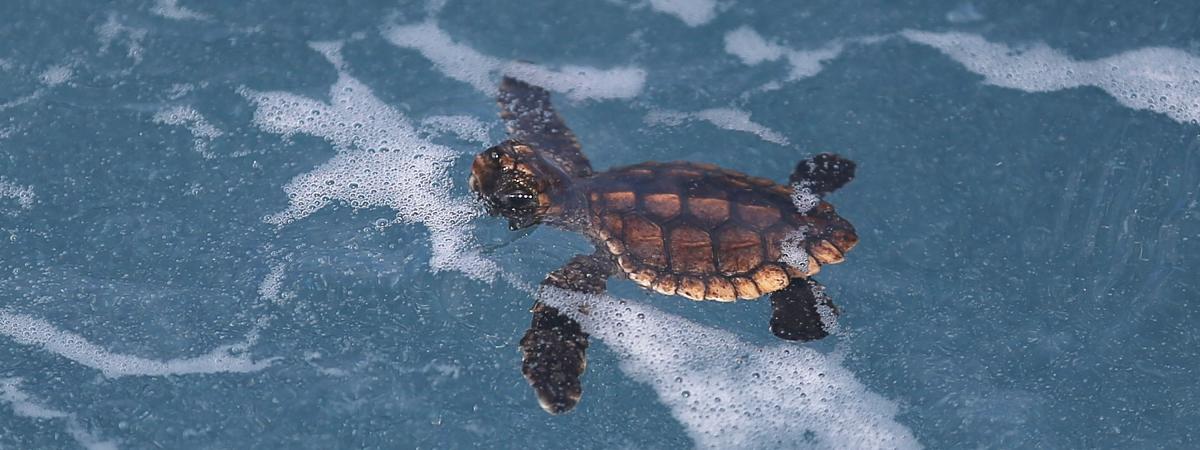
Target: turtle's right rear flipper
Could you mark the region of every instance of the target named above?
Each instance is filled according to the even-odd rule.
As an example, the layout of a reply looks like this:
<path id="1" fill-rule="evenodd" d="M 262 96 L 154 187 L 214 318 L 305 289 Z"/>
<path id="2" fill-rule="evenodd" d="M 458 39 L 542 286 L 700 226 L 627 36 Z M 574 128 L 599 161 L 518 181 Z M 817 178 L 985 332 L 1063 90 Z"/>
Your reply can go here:
<path id="1" fill-rule="evenodd" d="M 852 161 L 832 153 L 821 153 L 810 159 L 799 161 L 788 182 L 810 189 L 813 194 L 823 196 L 836 190 L 853 180 L 855 174 L 856 164 Z"/>
<path id="2" fill-rule="evenodd" d="M 607 280 L 615 271 L 613 263 L 605 257 L 580 255 L 575 257 L 565 266 L 549 274 L 543 283 L 544 288 L 539 291 L 539 301 L 532 307 L 533 319 L 521 342 L 523 358 L 522 370 L 525 377 L 536 392 L 541 408 L 552 414 L 560 414 L 571 410 L 580 401 L 582 390 L 580 379 L 586 367 L 586 350 L 588 346 L 588 336 L 577 321 L 542 301 L 544 296 L 554 291 L 551 287 L 569 291 L 590 294 L 604 293 Z"/>
<path id="3" fill-rule="evenodd" d="M 773 313 L 770 322 L 770 330 L 778 337 L 786 340 L 807 341 L 821 339 L 829 335 L 836 323 L 837 309 L 818 283 L 810 278 L 794 278 L 787 287 L 770 295 Z"/>
<path id="4" fill-rule="evenodd" d="M 542 408 L 553 415 L 569 411 L 579 402 L 582 392 L 580 379 L 586 367 L 586 349 L 588 345 L 588 335 L 583 332 L 578 322 L 562 314 L 558 310 L 539 301 L 532 309 L 533 319 L 520 344 L 523 356 L 522 372 L 535 391 Z"/>

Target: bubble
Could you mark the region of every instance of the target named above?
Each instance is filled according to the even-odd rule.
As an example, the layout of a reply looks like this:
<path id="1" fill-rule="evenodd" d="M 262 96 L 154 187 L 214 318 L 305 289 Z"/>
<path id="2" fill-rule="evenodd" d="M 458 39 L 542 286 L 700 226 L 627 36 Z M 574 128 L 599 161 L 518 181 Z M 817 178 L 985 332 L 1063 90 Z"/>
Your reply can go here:
<path id="1" fill-rule="evenodd" d="M 496 91 L 494 76 L 508 75 L 565 95 L 574 100 L 596 99 L 633 98 L 641 92 L 646 78 L 646 72 L 640 68 L 625 67 L 603 70 L 590 67 L 566 65 L 557 70 L 522 62 L 509 62 L 481 53 L 469 46 L 456 42 L 431 19 L 422 23 L 390 26 L 384 33 L 386 40 L 399 47 L 415 49 L 428 59 L 446 76 L 470 84 L 479 91 L 490 95 Z"/>
<path id="2" fill-rule="evenodd" d="M 495 279 L 496 265 L 481 255 L 471 237 L 471 219 L 479 214 L 471 198 L 453 197 L 450 192 L 454 185 L 448 172 L 459 154 L 450 148 L 430 142 L 421 137 L 414 123 L 401 113 L 374 96 L 372 90 L 346 72 L 340 56 L 341 42 L 310 43 L 339 70 L 338 80 L 329 89 L 330 103 L 285 92 L 261 92 L 245 89 L 241 91 L 256 107 L 254 124 L 265 131 L 286 136 L 305 134 L 324 138 L 338 151 L 334 157 L 311 171 L 295 176 L 284 188 L 290 202 L 285 210 L 267 216 L 266 223 L 282 226 L 303 218 L 335 202 L 342 202 L 354 208 L 388 207 L 396 211 L 398 222 L 424 224 L 430 231 L 429 243 L 433 251 L 429 266 L 434 270 L 456 270 L 481 281 Z M 322 120 L 306 122 L 297 119 L 311 115 L 317 110 Z M 286 120 L 271 121 L 273 113 Z M 394 151 L 376 151 L 387 147 Z"/>
<path id="3" fill-rule="evenodd" d="M 1159 112 L 1182 124 L 1200 120 L 1200 108 L 1181 106 L 1200 96 L 1200 81 L 1192 77 L 1200 70 L 1200 58 L 1183 50 L 1161 47 L 1145 47 L 1094 60 L 1076 60 L 1043 44 L 1017 49 L 988 41 L 978 35 L 953 32 L 941 33 L 907 30 L 900 34 L 913 42 L 936 48 L 960 63 L 969 70 L 984 76 L 988 84 L 1030 92 L 1047 92 L 1088 85 L 1102 89 L 1126 107 Z M 1190 85 L 1184 81 L 1191 78 Z"/>
<path id="4" fill-rule="evenodd" d="M 238 373 L 252 372 L 264 369 L 275 362 L 276 358 L 253 360 L 246 352 L 235 356 L 230 353 L 232 345 L 218 347 L 206 354 L 193 357 L 167 360 L 156 360 L 123 354 L 113 353 L 91 342 L 79 335 L 59 329 L 39 318 L 0 310 L 0 334 L 7 336 L 19 344 L 38 347 L 82 365 L 101 371 L 106 377 L 137 376 L 152 376 L 231 372 Z"/>
<path id="5" fill-rule="evenodd" d="M 594 296 L 549 289 L 543 301 L 564 311 L 578 311 L 571 305 L 588 304 L 589 314 L 573 314 L 588 333 L 598 339 L 621 358 L 620 368 L 634 379 L 650 385 L 700 448 L 751 448 L 776 447 L 775 441 L 797 442 L 810 432 L 812 446 L 826 448 L 916 448 L 920 446 L 910 430 L 895 421 L 897 405 L 868 390 L 850 371 L 840 365 L 840 358 L 822 354 L 811 348 L 783 343 L 758 347 L 730 332 L 706 327 L 689 320 L 642 305 L 609 296 Z M 617 313 L 644 315 L 644 320 L 624 323 L 614 319 Z"/>

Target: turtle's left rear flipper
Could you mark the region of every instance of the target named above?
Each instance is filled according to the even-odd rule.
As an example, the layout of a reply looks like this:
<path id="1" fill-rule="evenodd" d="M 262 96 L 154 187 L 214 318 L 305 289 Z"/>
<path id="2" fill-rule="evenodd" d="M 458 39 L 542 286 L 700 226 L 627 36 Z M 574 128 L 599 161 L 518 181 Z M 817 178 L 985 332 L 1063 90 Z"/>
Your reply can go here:
<path id="1" fill-rule="evenodd" d="M 794 278 L 787 287 L 770 295 L 773 312 L 770 323 L 770 329 L 777 337 L 788 340 L 809 341 L 826 337 L 836 323 L 837 310 L 828 296 L 824 293 L 821 285 L 810 278 Z"/>
<path id="2" fill-rule="evenodd" d="M 586 351 L 588 344 L 588 337 L 578 322 L 539 299 L 532 308 L 533 319 L 520 344 L 523 357 L 522 372 L 534 390 L 543 409 L 552 414 L 569 412 L 579 402 L 582 392 L 580 379 L 586 367 Z M 542 285 L 572 291 L 593 294 L 604 293 L 607 278 L 613 273 L 612 263 L 605 258 L 579 255 L 563 267 L 549 274 Z M 538 297 L 547 295 L 547 290 L 543 288 Z"/>

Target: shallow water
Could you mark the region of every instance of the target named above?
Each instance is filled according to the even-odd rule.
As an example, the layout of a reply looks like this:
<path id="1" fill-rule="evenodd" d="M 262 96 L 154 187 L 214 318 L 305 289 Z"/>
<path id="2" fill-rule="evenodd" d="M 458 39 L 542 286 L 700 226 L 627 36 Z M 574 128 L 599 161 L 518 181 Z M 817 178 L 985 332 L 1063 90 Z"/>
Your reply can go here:
<path id="1" fill-rule="evenodd" d="M 718 2 L 707 0 L 575 2 L 354 2 L 340 6 L 158 0 L 137 2 L 12 2 L 0 26 L 0 448 L 495 447 L 910 447 L 1179 448 L 1197 442 L 1200 234 L 1200 7 L 1190 3 L 1079 2 L 1011 8 L 964 2 Z M 654 295 L 618 280 L 605 298 L 556 297 L 555 302 L 588 302 L 595 312 L 583 322 L 593 334 L 583 404 L 566 417 L 543 414 L 520 374 L 516 343 L 527 325 L 532 286 L 574 254 L 590 251 L 583 238 L 547 228 L 513 234 L 500 219 L 483 217 L 464 186 L 471 155 L 504 138 L 491 88 L 503 73 L 546 85 L 598 169 L 655 159 L 703 161 L 783 181 L 795 162 L 819 151 L 836 151 L 859 162 L 858 179 L 829 198 L 856 225 L 862 241 L 843 263 L 818 276 L 842 310 L 838 336 L 810 345 L 780 343 L 767 331 L 768 302 L 700 303 Z"/>

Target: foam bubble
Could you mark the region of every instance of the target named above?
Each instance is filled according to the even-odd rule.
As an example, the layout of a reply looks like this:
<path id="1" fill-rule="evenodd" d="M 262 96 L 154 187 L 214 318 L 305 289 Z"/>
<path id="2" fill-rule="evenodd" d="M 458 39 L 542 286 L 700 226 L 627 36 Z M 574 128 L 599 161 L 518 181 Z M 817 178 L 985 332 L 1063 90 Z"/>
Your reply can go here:
<path id="1" fill-rule="evenodd" d="M 1127 107 L 1155 111 L 1183 123 L 1200 123 L 1200 58 L 1181 50 L 1161 47 L 1142 48 L 1091 61 L 1076 60 L 1042 43 L 1020 48 L 989 42 L 979 35 L 955 32 L 941 33 L 907 30 L 900 34 L 910 41 L 933 47 L 960 63 L 967 69 L 983 76 L 987 84 L 1030 92 L 1047 92 L 1088 85 L 1099 87 Z"/>
<path id="2" fill-rule="evenodd" d="M 211 19 L 209 15 L 202 13 L 196 11 L 178 4 L 178 0 L 156 0 L 155 6 L 151 10 L 152 13 L 166 18 L 178 20 L 206 20 Z"/>
<path id="3" fill-rule="evenodd" d="M 968 2 L 961 4 L 952 10 L 946 13 L 946 20 L 952 23 L 959 24 L 981 21 L 985 18 L 984 16 L 973 3 Z"/>
<path id="4" fill-rule="evenodd" d="M 820 198 L 812 192 L 810 187 L 804 182 L 793 184 L 793 189 L 792 200 L 798 211 L 802 214 L 809 212 L 819 204 Z"/>
<path id="5" fill-rule="evenodd" d="M 428 116 L 420 121 L 422 128 L 432 134 L 438 134 L 450 132 L 463 140 L 484 144 L 493 142 L 489 134 L 489 126 L 482 121 L 472 116 L 458 115 Z"/>
<path id="6" fill-rule="evenodd" d="M 59 419 L 64 420 L 67 433 L 80 445 L 89 450 L 114 450 L 118 447 L 115 442 L 102 440 L 98 435 L 82 426 L 75 415 L 54 409 L 36 402 L 27 394 L 19 389 L 23 380 L 19 378 L 2 378 L 0 382 L 0 402 L 9 404 L 15 415 L 40 420 L 46 420 Z"/>
<path id="7" fill-rule="evenodd" d="M 261 282 L 258 288 L 258 292 L 261 298 L 277 304 L 281 304 L 294 297 L 294 293 L 288 292 L 283 292 L 281 289 L 285 266 L 282 264 L 275 264 Z"/>
<path id="8" fill-rule="evenodd" d="M 37 99 L 44 95 L 46 91 L 45 88 L 39 88 L 33 92 L 4 103 L 0 103 L 0 111 L 4 111 L 11 108 L 23 105 L 29 102 Z"/>
<path id="9" fill-rule="evenodd" d="M 781 252 L 780 261 L 805 272 L 809 272 L 810 257 L 804 247 L 804 243 L 806 239 L 807 226 L 789 233 L 781 243 Z"/>
<path id="10" fill-rule="evenodd" d="M 754 134 L 765 141 L 781 145 L 788 145 L 789 141 L 785 136 L 763 125 L 752 121 L 748 112 L 739 109 L 729 108 L 711 108 L 692 113 L 664 110 L 652 111 L 645 116 L 644 121 L 651 125 L 659 124 L 671 126 L 676 126 L 690 120 L 704 120 L 720 128 L 735 131 L 740 131 Z"/>
<path id="11" fill-rule="evenodd" d="M 122 36 L 124 36 L 124 40 L 127 50 L 126 55 L 133 60 L 135 65 L 141 62 L 143 58 L 143 48 L 141 43 L 148 33 L 146 29 L 130 27 L 123 24 L 118 20 L 116 13 L 109 13 L 108 17 L 105 23 L 97 27 L 96 31 L 100 39 L 101 46 L 100 51 L 101 54 L 106 53 L 114 42 Z"/>
<path id="12" fill-rule="evenodd" d="M 694 27 L 705 24 L 713 20 L 717 14 L 717 2 L 714 0 L 650 0 L 649 3 L 651 8 L 657 11 L 675 16 L 689 26 Z"/>
<path id="13" fill-rule="evenodd" d="M 6 180 L 0 176 L 0 199 L 6 198 L 14 200 L 21 209 L 31 209 L 36 200 L 36 195 L 31 187 L 19 185 L 15 183 Z"/>
<path id="14" fill-rule="evenodd" d="M 912 432 L 895 420 L 898 405 L 868 390 L 841 362 L 839 357 L 823 354 L 805 346 L 784 344 L 758 347 L 726 331 L 710 328 L 632 301 L 605 296 L 591 296 L 547 288 L 547 303 L 573 315 L 590 335 L 597 337 L 622 358 L 621 369 L 635 379 L 651 386 L 700 448 L 920 448 Z M 584 304 L 587 314 L 577 313 Z"/>
<path id="15" fill-rule="evenodd" d="M 244 351 L 244 345 L 227 345 L 218 347 L 206 354 L 190 358 L 183 358 L 160 361 L 129 355 L 113 353 L 72 332 L 61 330 L 44 320 L 35 317 L 0 310 L 0 335 L 4 335 L 23 345 L 36 346 L 80 364 L 101 371 L 106 377 L 137 376 L 155 376 L 218 373 L 241 373 L 258 371 L 270 366 L 277 358 L 253 360 Z"/>
<path id="16" fill-rule="evenodd" d="M 226 134 L 211 124 L 197 111 L 189 106 L 176 106 L 166 108 L 156 113 L 152 119 L 157 123 L 178 126 L 184 126 L 194 137 L 194 149 L 206 158 L 210 159 L 217 157 L 207 149 L 213 140 Z"/>
<path id="17" fill-rule="evenodd" d="M 73 74 L 72 68 L 68 65 L 65 64 L 52 66 L 45 70 L 39 77 L 41 82 L 48 87 L 55 87 L 69 81 Z"/>
<path id="18" fill-rule="evenodd" d="M 398 47 L 414 49 L 430 60 L 439 71 L 449 77 L 469 84 L 482 93 L 489 95 L 495 95 L 496 83 L 494 79 L 502 75 L 508 75 L 565 95 L 574 100 L 595 99 L 632 98 L 642 91 L 646 75 L 644 70 L 630 67 L 607 69 L 570 65 L 563 66 L 557 70 L 534 64 L 506 61 L 481 53 L 467 45 L 456 42 L 433 21 L 429 20 L 421 23 L 389 26 L 383 32 L 387 40 Z"/>
<path id="19" fill-rule="evenodd" d="M 824 63 L 839 56 L 845 46 L 839 41 L 832 42 L 821 48 L 813 50 L 796 50 L 768 41 L 750 27 L 743 26 L 725 34 L 725 48 L 726 52 L 738 57 L 744 63 L 748 65 L 755 65 L 765 62 L 786 59 L 790 67 L 790 72 L 785 81 L 794 81 L 813 76 L 819 73 L 823 68 Z"/>
<path id="20" fill-rule="evenodd" d="M 287 209 L 263 218 L 268 223 L 282 226 L 303 218 L 338 200 L 354 208 L 387 207 L 395 210 L 399 221 L 422 224 L 429 228 L 432 254 L 430 265 L 433 270 L 457 270 L 479 280 L 492 280 L 497 269 L 494 263 L 482 257 L 472 240 L 470 220 L 479 214 L 474 203 L 468 199 L 453 197 L 449 194 L 454 184 L 448 173 L 457 154 L 449 148 L 425 140 L 408 118 L 373 95 L 371 89 L 347 73 L 340 55 L 340 43 L 313 43 L 338 70 L 338 79 L 330 89 L 330 104 L 287 92 L 259 92 L 243 88 L 242 94 L 257 106 L 253 122 L 263 130 L 288 136 L 299 133 L 320 137 L 331 143 L 338 152 L 333 158 L 311 171 L 294 177 L 284 188 L 289 200 Z"/>

